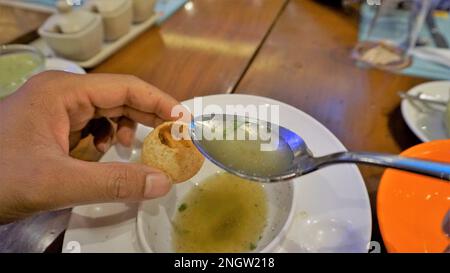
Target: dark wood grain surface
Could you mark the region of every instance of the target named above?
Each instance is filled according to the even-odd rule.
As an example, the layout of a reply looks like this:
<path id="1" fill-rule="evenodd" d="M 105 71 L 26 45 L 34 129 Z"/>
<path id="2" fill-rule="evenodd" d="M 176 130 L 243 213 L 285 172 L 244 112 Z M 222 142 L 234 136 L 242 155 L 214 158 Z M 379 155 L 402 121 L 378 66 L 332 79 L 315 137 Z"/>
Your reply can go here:
<path id="1" fill-rule="evenodd" d="M 254 54 L 285 3 L 285 0 L 214 1 L 210 0 L 198 0 L 193 2 L 192 10 L 182 9 L 160 27 L 149 30 L 122 50 L 92 71 L 97 72 L 124 73 L 136 75 L 149 82 L 172 95 L 179 100 L 184 100 L 197 96 L 229 92 L 234 89 L 236 84 L 250 62 Z"/>
<path id="2" fill-rule="evenodd" d="M 12 7 L 0 5 L 0 44 L 17 43 L 24 43 L 29 42 L 37 37 L 36 31 L 39 27 L 47 18 L 50 14 L 45 13 L 27 10 L 19 8 Z"/>
<path id="3" fill-rule="evenodd" d="M 358 68 L 350 56 L 352 48 L 357 41 L 358 26 L 356 17 L 310 0 L 291 0 L 275 25 L 254 61 L 236 89 L 236 93 L 251 94 L 268 97 L 290 104 L 313 116 L 333 132 L 349 150 L 397 153 L 420 142 L 408 128 L 403 119 L 399 107 L 400 100 L 397 91 L 406 90 L 425 80 L 384 72 L 379 70 Z M 374 224 L 373 235 L 374 239 L 381 241 L 377 225 L 375 210 L 376 191 L 383 170 L 371 167 L 361 167 L 362 172 L 371 198 Z"/>

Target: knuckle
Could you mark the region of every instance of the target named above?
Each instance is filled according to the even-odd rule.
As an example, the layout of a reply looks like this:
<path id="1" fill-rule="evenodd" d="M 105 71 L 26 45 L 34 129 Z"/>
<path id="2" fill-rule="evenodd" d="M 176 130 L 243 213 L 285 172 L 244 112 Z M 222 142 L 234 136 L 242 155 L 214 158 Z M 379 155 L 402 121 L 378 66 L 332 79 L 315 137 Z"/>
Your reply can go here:
<path id="1" fill-rule="evenodd" d="M 131 81 L 137 81 L 141 82 L 142 80 L 138 77 L 134 75 L 126 75 L 127 79 Z"/>
<path id="2" fill-rule="evenodd" d="M 45 84 L 49 81 L 56 81 L 61 80 L 61 76 L 68 74 L 66 72 L 58 71 L 44 71 L 33 76 L 27 81 L 35 83 Z"/>
<path id="3" fill-rule="evenodd" d="M 32 96 L 38 100 L 46 99 L 48 100 L 52 99 L 56 95 L 62 94 L 67 91 L 68 88 L 66 88 L 67 81 L 64 79 L 69 79 L 73 76 L 66 72 L 58 71 L 45 71 L 31 77 L 25 84 L 24 87 Z"/>
<path id="4" fill-rule="evenodd" d="M 50 77 L 54 73 L 50 71 L 45 71 L 40 73 L 39 73 L 32 76 L 28 81 L 33 82 L 39 82 Z"/>
<path id="5" fill-rule="evenodd" d="M 113 200 L 122 200 L 127 199 L 131 197 L 133 192 L 131 186 L 131 173 L 129 169 L 125 167 L 118 167 L 116 171 L 113 173 L 109 183 L 109 188 L 108 192 L 110 196 Z"/>

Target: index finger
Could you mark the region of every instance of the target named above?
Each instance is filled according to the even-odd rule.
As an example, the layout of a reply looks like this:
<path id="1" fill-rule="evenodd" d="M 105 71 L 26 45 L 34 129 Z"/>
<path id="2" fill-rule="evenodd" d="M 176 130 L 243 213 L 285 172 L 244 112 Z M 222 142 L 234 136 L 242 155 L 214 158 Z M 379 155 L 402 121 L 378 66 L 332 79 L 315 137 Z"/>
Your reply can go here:
<path id="1" fill-rule="evenodd" d="M 166 93 L 138 78 L 134 76 L 113 74 L 88 74 L 86 75 L 75 75 L 80 78 L 75 81 L 77 93 L 78 96 L 86 97 L 95 108 L 107 109 L 116 108 L 124 105 L 149 114 L 155 114 L 164 120 L 172 120 L 177 117 L 171 117 L 171 110 L 180 103 Z"/>

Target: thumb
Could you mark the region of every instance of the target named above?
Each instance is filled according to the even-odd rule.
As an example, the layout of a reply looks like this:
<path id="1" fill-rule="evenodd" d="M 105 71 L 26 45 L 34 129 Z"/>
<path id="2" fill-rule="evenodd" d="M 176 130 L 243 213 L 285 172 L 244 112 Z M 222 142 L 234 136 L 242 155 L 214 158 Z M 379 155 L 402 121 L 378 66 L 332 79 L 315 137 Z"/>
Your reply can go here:
<path id="1" fill-rule="evenodd" d="M 169 192 L 172 184 L 168 176 L 159 170 L 141 164 L 119 163 L 102 163 L 88 162 L 72 159 L 65 163 L 66 166 L 55 172 L 58 178 L 53 180 L 57 183 L 51 191 L 53 196 L 54 203 L 64 206 L 68 206 L 76 204 L 117 201 L 136 201 L 160 197 Z"/>

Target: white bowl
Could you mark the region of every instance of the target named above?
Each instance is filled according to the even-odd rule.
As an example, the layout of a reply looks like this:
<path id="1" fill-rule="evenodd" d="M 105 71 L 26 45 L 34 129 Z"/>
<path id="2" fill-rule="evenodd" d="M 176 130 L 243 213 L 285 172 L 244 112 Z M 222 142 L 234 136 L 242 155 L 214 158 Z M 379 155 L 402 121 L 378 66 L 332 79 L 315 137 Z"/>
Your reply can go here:
<path id="1" fill-rule="evenodd" d="M 89 11 L 98 14 L 102 17 L 104 30 L 104 37 L 105 41 L 114 41 L 118 39 L 126 34 L 130 31 L 133 18 L 133 11 L 132 2 L 129 0 L 123 0 L 119 1 L 117 0 L 114 2 L 110 0 L 107 1 L 103 0 L 91 0 L 85 3 L 84 8 Z"/>
<path id="2" fill-rule="evenodd" d="M 39 28 L 38 33 L 46 42 L 49 46 L 58 56 L 72 60 L 79 61 L 85 61 L 91 58 L 100 52 L 102 48 L 104 37 L 103 25 L 101 16 L 94 14 L 95 18 L 92 24 L 91 24 L 80 32 L 66 34 L 64 33 L 52 32 L 48 31 L 43 27 Z"/>
<path id="3" fill-rule="evenodd" d="M 175 185 L 169 194 L 162 198 L 142 202 L 138 210 L 137 223 L 137 227 L 138 239 L 144 251 L 161 253 L 174 252 L 172 240 L 172 228 L 171 219 L 173 219 L 186 194 L 203 180 L 213 174 L 222 170 L 206 160 L 204 165 L 197 175 L 187 182 Z M 295 188 L 295 184 L 290 182 L 282 182 L 262 185 L 267 194 L 268 210 L 267 224 L 257 247 L 253 252 L 273 252 L 277 250 L 285 236 L 287 232 L 294 213 L 295 201 L 294 196 Z"/>
<path id="4" fill-rule="evenodd" d="M 133 0 L 133 22 L 136 23 L 141 23 L 151 17 L 152 14 L 154 14 L 154 9 L 156 2 L 156 0 Z"/>

